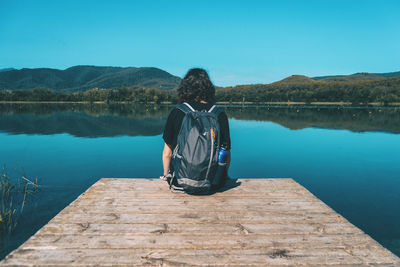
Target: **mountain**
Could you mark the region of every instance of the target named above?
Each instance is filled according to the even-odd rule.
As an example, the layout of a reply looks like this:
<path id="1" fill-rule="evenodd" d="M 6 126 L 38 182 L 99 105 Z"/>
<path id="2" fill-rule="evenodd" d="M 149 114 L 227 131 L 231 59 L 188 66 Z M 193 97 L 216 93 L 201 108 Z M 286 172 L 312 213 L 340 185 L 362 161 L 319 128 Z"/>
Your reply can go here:
<path id="1" fill-rule="evenodd" d="M 385 77 L 393 77 L 400 76 L 400 71 L 398 72 L 382 73 L 373 73 L 373 74 Z"/>
<path id="2" fill-rule="evenodd" d="M 10 71 L 11 70 L 16 70 L 13 68 L 2 68 L 4 69 L 0 69 L 0 72 Z"/>
<path id="3" fill-rule="evenodd" d="M 314 77 L 312 78 L 316 80 L 337 81 L 353 81 L 370 80 L 374 80 L 391 77 L 395 77 L 400 76 L 400 72 L 382 73 L 372 73 L 360 72 L 362 73 L 357 73 L 349 75 L 342 75 L 324 76 Z"/>
<path id="4" fill-rule="evenodd" d="M 317 82 L 314 79 L 303 75 L 293 75 L 278 81 L 270 84 L 283 84 L 287 83 L 292 84 L 304 84 Z"/>
<path id="5" fill-rule="evenodd" d="M 58 91 L 84 91 L 93 88 L 98 88 L 115 89 L 126 86 L 141 86 L 162 89 L 172 89 L 177 87 L 180 81 L 180 78 L 160 69 L 151 67 L 111 67 L 89 66 L 75 66 L 63 70 L 44 68 L 35 68 L 33 69 L 25 68 L 18 70 L 12 70 L 0 72 L 0 89 L 7 89 L 11 90 L 20 89 L 32 89 L 41 87 Z"/>

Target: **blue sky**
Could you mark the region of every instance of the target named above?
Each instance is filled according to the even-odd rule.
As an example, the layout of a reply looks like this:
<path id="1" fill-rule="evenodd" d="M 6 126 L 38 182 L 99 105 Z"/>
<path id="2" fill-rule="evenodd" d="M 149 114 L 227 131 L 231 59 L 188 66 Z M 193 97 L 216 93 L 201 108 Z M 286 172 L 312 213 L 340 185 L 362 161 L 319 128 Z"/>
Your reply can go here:
<path id="1" fill-rule="evenodd" d="M 222 86 L 253 83 L 269 83 L 294 74 L 313 76 L 336 74 L 351 74 L 357 72 L 387 72 L 400 71 L 400 1 L 395 0 L 359 1 L 322 0 L 318 1 L 266 1 L 187 1 L 104 1 L 74 0 L 39 1 L 0 0 L 0 68 L 45 67 L 64 69 L 74 65 L 127 66 L 154 66 L 181 77 L 192 67 L 202 67 L 208 70 L 214 84 Z"/>

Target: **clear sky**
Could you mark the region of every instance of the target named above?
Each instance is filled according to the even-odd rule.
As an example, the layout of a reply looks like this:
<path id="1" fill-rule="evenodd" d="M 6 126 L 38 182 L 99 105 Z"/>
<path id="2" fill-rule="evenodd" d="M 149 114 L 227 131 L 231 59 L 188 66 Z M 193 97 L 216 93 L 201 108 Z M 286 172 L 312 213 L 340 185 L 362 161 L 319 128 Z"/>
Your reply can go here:
<path id="1" fill-rule="evenodd" d="M 148 0 L 138 1 L 64 0 L 34 1 L 0 0 L 0 68 L 47 67 L 64 69 L 74 65 L 127 66 L 141 67 L 146 66 L 159 67 L 181 78 L 190 67 L 202 67 L 207 69 L 214 83 L 221 86 L 254 83 L 269 83 L 294 74 L 313 76 L 337 74 L 351 74 L 357 72 L 387 72 L 400 71 L 400 0 L 352 1 L 329 0 L 257 1 L 217 1 L 154 1 Z"/>

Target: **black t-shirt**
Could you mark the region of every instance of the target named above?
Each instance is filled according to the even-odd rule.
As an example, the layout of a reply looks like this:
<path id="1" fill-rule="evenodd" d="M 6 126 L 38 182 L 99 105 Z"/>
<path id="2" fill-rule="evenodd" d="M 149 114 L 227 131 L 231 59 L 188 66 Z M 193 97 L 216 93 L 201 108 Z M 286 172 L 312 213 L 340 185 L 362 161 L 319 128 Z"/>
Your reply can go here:
<path id="1" fill-rule="evenodd" d="M 163 135 L 163 138 L 166 143 L 173 151 L 177 143 L 177 139 L 185 113 L 178 108 L 174 108 L 169 115 L 166 124 Z M 229 129 L 228 118 L 225 112 L 221 111 L 218 117 L 218 121 L 220 126 L 220 144 L 224 146 L 229 150 L 231 146 Z M 214 105 L 212 103 L 188 102 L 194 109 L 199 111 L 204 110 L 208 110 Z"/>

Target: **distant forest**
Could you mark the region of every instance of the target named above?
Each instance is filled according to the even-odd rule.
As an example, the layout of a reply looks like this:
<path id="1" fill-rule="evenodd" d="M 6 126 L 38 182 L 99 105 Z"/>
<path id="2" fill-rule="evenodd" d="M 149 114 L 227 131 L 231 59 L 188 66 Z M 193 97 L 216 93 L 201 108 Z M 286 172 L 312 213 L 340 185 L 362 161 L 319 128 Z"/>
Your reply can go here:
<path id="1" fill-rule="evenodd" d="M 226 103 L 259 103 L 282 102 L 303 102 L 307 104 L 314 102 L 348 102 L 356 105 L 376 102 L 386 104 L 400 102 L 400 76 L 390 77 L 380 77 L 369 80 L 369 74 L 365 74 L 368 79 L 315 79 L 304 76 L 295 75 L 274 83 L 266 84 L 241 85 L 233 87 L 218 88 L 216 91 L 216 101 Z M 88 102 L 103 101 L 108 103 L 113 102 L 158 103 L 178 103 L 176 89 L 170 90 L 163 90 L 139 86 L 127 86 L 117 89 L 99 89 L 95 88 L 82 92 L 74 92 L 56 91 L 43 88 L 28 90 L 0 90 L 0 101 L 55 101 L 78 102 L 83 101 Z"/>
<path id="2" fill-rule="evenodd" d="M 123 87 L 119 89 L 98 89 L 96 88 L 88 90 L 84 92 L 58 92 L 42 88 L 30 90 L 0 90 L 0 101 L 54 101 L 77 102 L 94 102 L 98 101 L 111 102 L 123 102 L 146 103 L 154 103 L 169 102 L 174 103 L 178 101 L 177 98 L 176 91 L 171 90 L 169 91 L 152 88 L 131 86 L 133 87 Z"/>
<path id="3" fill-rule="evenodd" d="M 275 83 L 254 85 L 243 85 L 232 87 L 227 87 L 217 91 L 217 95 L 218 101 L 227 102 L 288 102 L 286 101 L 311 103 L 312 102 L 350 102 L 353 104 L 365 104 L 375 102 L 388 103 L 400 101 L 400 77 L 383 78 L 372 80 L 349 80 L 345 81 L 329 80 L 318 80 L 302 76 L 295 75 Z"/>

